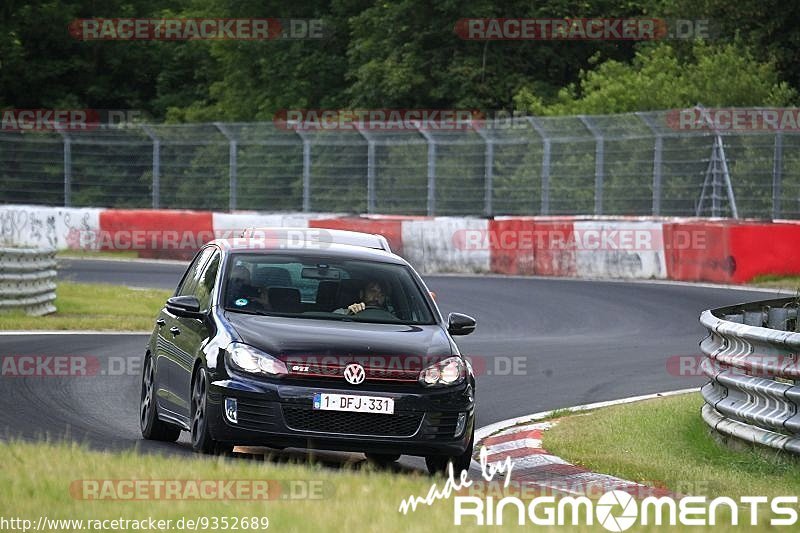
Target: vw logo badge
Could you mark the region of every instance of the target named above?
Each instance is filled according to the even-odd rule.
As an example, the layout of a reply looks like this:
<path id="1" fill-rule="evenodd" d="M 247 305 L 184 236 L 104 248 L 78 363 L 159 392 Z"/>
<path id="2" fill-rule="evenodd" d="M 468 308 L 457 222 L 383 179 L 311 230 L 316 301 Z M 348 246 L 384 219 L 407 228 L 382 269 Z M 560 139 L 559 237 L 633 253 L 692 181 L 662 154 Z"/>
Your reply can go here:
<path id="1" fill-rule="evenodd" d="M 353 385 L 357 385 L 361 383 L 365 380 L 365 370 L 360 364 L 354 363 L 346 366 L 343 374 L 346 381 Z"/>

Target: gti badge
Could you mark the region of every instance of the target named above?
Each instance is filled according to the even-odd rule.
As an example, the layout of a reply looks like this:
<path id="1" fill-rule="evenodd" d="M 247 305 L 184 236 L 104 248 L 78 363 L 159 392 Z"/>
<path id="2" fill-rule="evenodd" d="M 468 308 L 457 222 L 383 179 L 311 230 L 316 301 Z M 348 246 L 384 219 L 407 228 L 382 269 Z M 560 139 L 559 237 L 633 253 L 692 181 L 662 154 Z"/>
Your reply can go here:
<path id="1" fill-rule="evenodd" d="M 361 383 L 365 380 L 365 370 L 360 364 L 354 363 L 346 366 L 343 374 L 347 382 L 348 382 L 354 385 L 357 385 Z"/>

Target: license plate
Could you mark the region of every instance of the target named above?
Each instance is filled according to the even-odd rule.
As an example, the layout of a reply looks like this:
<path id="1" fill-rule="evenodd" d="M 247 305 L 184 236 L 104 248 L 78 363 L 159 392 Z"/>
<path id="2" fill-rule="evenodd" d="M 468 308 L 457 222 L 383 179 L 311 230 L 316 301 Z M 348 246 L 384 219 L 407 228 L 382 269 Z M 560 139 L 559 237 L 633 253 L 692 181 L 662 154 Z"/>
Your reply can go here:
<path id="1" fill-rule="evenodd" d="M 394 401 L 392 398 L 352 395 L 316 393 L 313 399 L 313 408 L 316 410 L 326 410 L 356 412 L 386 414 L 393 414 L 394 410 Z"/>

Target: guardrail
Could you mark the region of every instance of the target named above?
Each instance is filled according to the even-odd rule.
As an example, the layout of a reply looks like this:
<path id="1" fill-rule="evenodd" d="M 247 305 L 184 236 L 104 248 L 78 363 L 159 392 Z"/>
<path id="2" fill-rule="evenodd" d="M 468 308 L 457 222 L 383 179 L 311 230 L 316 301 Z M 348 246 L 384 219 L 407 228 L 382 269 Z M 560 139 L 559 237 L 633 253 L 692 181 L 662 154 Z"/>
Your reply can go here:
<path id="1" fill-rule="evenodd" d="M 55 281 L 57 264 L 54 249 L 0 248 L 0 311 L 13 310 L 22 310 L 29 315 L 40 316 L 57 311 L 54 304 L 56 285 Z"/>
<path id="2" fill-rule="evenodd" d="M 712 428 L 722 435 L 800 455 L 800 364 L 797 359 L 800 352 L 800 322 L 798 318 L 798 298 L 783 298 L 755 302 L 705 311 L 700 315 L 700 321 L 711 333 L 700 344 L 704 357 L 701 363 L 702 370 L 711 380 L 700 390 L 706 403 L 702 409 L 703 420 Z"/>

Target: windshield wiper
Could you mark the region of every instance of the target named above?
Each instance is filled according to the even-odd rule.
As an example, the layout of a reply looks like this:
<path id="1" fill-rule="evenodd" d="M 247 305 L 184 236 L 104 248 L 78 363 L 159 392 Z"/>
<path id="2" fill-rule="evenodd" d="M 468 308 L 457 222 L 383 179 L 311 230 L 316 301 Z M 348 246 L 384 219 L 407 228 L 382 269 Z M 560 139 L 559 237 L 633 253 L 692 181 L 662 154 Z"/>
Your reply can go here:
<path id="1" fill-rule="evenodd" d="M 225 307 L 224 310 L 237 313 L 253 315 L 262 316 L 270 316 L 268 313 L 251 310 L 236 308 Z"/>

